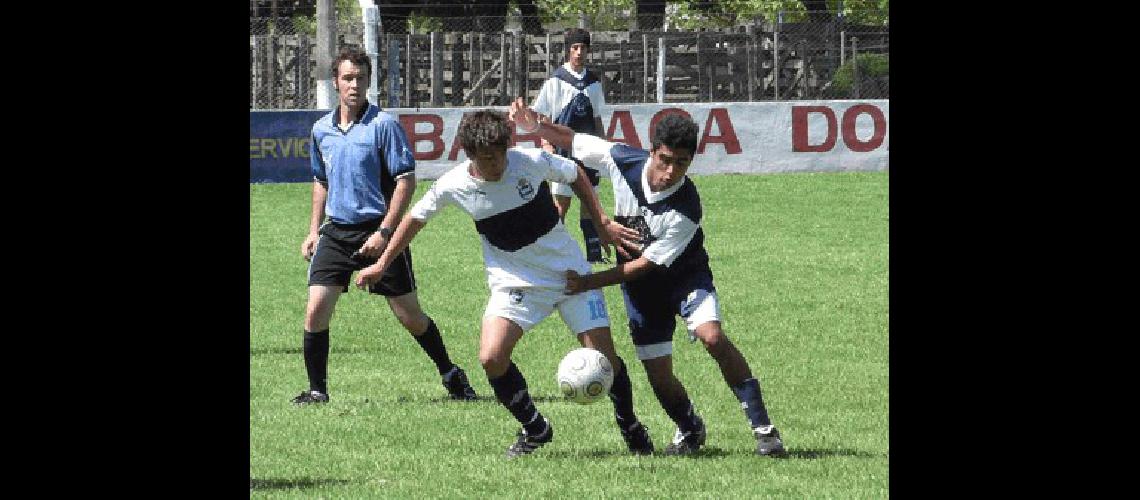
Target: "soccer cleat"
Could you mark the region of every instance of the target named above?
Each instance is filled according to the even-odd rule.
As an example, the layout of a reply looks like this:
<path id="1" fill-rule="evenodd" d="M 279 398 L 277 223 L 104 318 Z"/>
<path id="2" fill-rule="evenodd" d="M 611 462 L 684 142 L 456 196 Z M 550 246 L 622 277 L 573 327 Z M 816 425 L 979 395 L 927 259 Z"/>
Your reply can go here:
<path id="1" fill-rule="evenodd" d="M 545 431 L 535 436 L 530 436 L 523 427 L 517 435 L 517 441 L 509 447 L 506 453 L 507 458 L 513 458 L 529 454 L 545 444 L 551 442 L 553 435 L 553 429 L 548 420 L 544 418 L 547 427 Z"/>
<path id="2" fill-rule="evenodd" d="M 642 423 L 637 422 L 628 430 L 619 428 L 630 452 L 640 455 L 648 455 L 653 453 L 654 447 L 649 435 L 648 430 Z"/>
<path id="3" fill-rule="evenodd" d="M 783 455 L 785 451 L 779 431 L 773 426 L 763 426 L 753 429 L 753 433 L 757 440 L 756 454 L 765 456 L 776 455 Z"/>
<path id="4" fill-rule="evenodd" d="M 464 371 L 456 365 L 446 374 L 442 377 L 442 384 L 447 390 L 451 399 L 456 400 L 473 400 L 477 399 L 476 393 L 469 383 Z"/>
<path id="5" fill-rule="evenodd" d="M 704 444 L 706 440 L 706 428 L 701 417 L 696 416 L 697 428 L 695 431 L 684 433 L 678 428 L 675 433 L 672 443 L 665 448 L 665 455 L 686 455 L 695 454 Z"/>
<path id="6" fill-rule="evenodd" d="M 316 403 L 326 403 L 330 400 L 328 395 L 319 391 L 311 390 L 307 391 L 304 391 L 291 400 L 292 403 L 299 406 Z"/>

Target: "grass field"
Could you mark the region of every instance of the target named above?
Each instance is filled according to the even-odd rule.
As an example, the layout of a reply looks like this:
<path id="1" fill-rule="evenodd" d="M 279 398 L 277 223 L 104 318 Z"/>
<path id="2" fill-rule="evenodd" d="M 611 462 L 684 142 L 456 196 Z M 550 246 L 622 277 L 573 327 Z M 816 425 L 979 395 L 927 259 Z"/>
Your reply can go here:
<path id="1" fill-rule="evenodd" d="M 525 335 L 512 357 L 526 377 L 537 405 L 555 427 L 555 441 L 530 456 L 508 462 L 503 455 L 519 426 L 495 398 L 477 359 L 479 324 L 488 294 L 478 238 L 471 220 L 457 209 L 446 210 L 423 230 L 412 244 L 421 303 L 438 324 L 453 360 L 466 369 L 481 401 L 448 402 L 433 365 L 395 319 L 383 301 L 354 289 L 340 299 L 332 324 L 329 369 L 330 404 L 296 409 L 288 400 L 308 386 L 300 349 L 307 269 L 298 249 L 307 229 L 311 188 L 308 184 L 250 185 L 250 497 L 397 498 L 884 498 L 889 496 L 888 173 L 851 173 L 693 176 L 703 201 L 706 244 L 720 297 L 725 330 L 744 354 L 761 383 L 768 411 L 784 436 L 788 459 L 753 456 L 755 444 L 740 405 L 699 343 L 690 344 L 680 325 L 675 336 L 674 366 L 708 428 L 708 443 L 697 457 L 661 456 L 675 428 L 655 399 L 632 347 L 619 289 L 609 286 L 606 295 L 618 352 L 629 364 L 637 414 L 649 429 L 659 453 L 648 457 L 630 457 L 616 428 L 608 400 L 587 407 L 560 401 L 553 374 L 562 355 L 578 345 L 556 314 Z M 612 211 L 612 192 L 606 180 L 600 189 L 603 207 Z M 416 191 L 417 201 L 429 184 L 423 180 Z M 577 220 L 578 201 L 567 220 Z M 575 222 L 570 234 L 582 238 Z"/>

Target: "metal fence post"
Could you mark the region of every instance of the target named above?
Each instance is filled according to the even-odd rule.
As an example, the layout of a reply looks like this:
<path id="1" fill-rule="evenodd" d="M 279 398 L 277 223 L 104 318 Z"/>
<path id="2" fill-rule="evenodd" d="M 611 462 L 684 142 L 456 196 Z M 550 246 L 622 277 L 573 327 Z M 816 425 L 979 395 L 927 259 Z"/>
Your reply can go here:
<path id="1" fill-rule="evenodd" d="M 431 77 L 430 100 L 431 106 L 436 107 L 443 107 L 443 52 L 442 33 L 433 30 L 430 34 L 431 62 Z"/>
<path id="2" fill-rule="evenodd" d="M 658 41 L 657 75 L 656 85 L 657 97 L 657 103 L 664 103 L 665 89 L 665 48 L 664 37 L 659 36 Z"/>
<path id="3" fill-rule="evenodd" d="M 388 50 L 387 78 L 388 82 L 388 107 L 396 108 L 401 106 L 400 99 L 401 94 L 400 87 L 400 73 L 399 69 L 400 53 L 400 44 L 398 39 L 386 34 Z"/>
<path id="4" fill-rule="evenodd" d="M 753 102 L 754 98 L 755 76 L 753 61 L 753 44 L 756 38 L 754 32 L 753 25 L 746 26 L 746 32 L 748 36 L 746 43 L 746 61 L 745 65 L 747 78 L 746 80 L 748 89 L 747 92 L 749 102 Z"/>
<path id="5" fill-rule="evenodd" d="M 773 36 L 773 78 L 774 100 L 780 100 L 779 80 L 782 72 L 779 66 L 779 38 L 780 26 L 782 23 L 782 10 L 778 12 L 778 17 Z"/>
<path id="6" fill-rule="evenodd" d="M 498 88 L 498 96 L 496 100 L 497 104 L 502 105 L 506 102 L 505 99 L 507 89 L 506 88 L 508 76 L 508 59 L 506 34 L 502 33 L 500 37 L 500 76 Z"/>
<path id="7" fill-rule="evenodd" d="M 363 34 L 365 51 L 369 58 L 373 69 L 370 75 L 369 89 L 367 93 L 367 98 L 370 103 L 379 103 L 379 77 L 378 73 L 380 67 L 377 28 L 379 21 L 379 12 L 376 6 L 363 7 L 364 36 Z"/>
<path id="8" fill-rule="evenodd" d="M 852 97 L 855 99 L 860 99 L 860 89 L 861 77 L 859 69 L 859 65 L 857 55 L 858 54 L 857 49 L 858 37 L 852 37 Z"/>
<path id="9" fill-rule="evenodd" d="M 523 42 L 525 36 L 521 31 L 513 34 L 512 39 L 513 68 L 512 85 L 512 92 L 509 99 L 503 103 L 508 105 L 518 96 L 526 97 L 526 62 L 525 46 Z"/>
<path id="10" fill-rule="evenodd" d="M 278 108 L 282 107 L 279 102 L 279 94 L 276 89 L 279 76 L 277 69 L 277 61 L 278 39 L 277 35 L 270 35 L 268 38 L 269 43 L 267 45 L 268 51 L 267 62 L 268 66 L 269 102 L 271 108 Z"/>
<path id="11" fill-rule="evenodd" d="M 461 46 L 464 34 L 460 33 L 455 33 L 452 47 L 451 58 L 452 80 L 452 93 L 451 106 L 462 106 L 463 89 L 467 80 L 464 79 L 465 63 Z M 473 71 L 471 78 L 473 82 L 475 77 Z"/>
<path id="12" fill-rule="evenodd" d="M 412 55 L 413 49 L 411 35 L 410 33 L 406 35 L 405 54 L 404 79 L 404 89 L 405 97 L 403 105 L 409 107 L 413 107 L 412 94 L 415 83 L 416 72 L 412 62 Z"/>
<path id="13" fill-rule="evenodd" d="M 649 56 L 648 35 L 644 33 L 642 34 L 643 48 L 643 71 L 642 102 L 650 103 L 648 86 L 649 76 Z"/>

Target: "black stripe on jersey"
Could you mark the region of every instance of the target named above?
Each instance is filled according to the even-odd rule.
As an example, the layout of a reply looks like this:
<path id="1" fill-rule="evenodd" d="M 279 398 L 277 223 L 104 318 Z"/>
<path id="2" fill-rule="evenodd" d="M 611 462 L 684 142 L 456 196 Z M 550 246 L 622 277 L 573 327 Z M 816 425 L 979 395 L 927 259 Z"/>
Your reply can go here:
<path id="1" fill-rule="evenodd" d="M 548 182 L 543 180 L 531 200 L 519 206 L 475 222 L 476 230 L 494 246 L 505 251 L 513 252 L 533 243 L 553 229 L 558 221 L 558 214 L 553 202 Z"/>

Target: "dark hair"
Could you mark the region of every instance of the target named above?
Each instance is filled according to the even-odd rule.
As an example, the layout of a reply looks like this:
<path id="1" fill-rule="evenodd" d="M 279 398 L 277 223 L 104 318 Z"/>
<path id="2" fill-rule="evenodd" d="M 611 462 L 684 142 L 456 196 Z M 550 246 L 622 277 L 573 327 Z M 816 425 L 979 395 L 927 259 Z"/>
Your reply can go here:
<path id="1" fill-rule="evenodd" d="M 587 30 L 580 28 L 570 28 L 566 30 L 564 37 L 565 43 L 565 49 L 568 54 L 572 45 L 578 43 L 584 43 L 588 48 L 590 45 L 590 34 Z"/>
<path id="2" fill-rule="evenodd" d="M 468 113 L 462 118 L 458 131 L 458 138 L 466 154 L 471 157 L 480 149 L 491 147 L 499 147 L 505 150 L 509 145 L 512 135 L 512 131 L 506 113 L 489 109 Z"/>
<path id="3" fill-rule="evenodd" d="M 675 113 L 670 113 L 661 119 L 655 126 L 651 149 L 656 150 L 660 145 L 665 145 L 674 150 L 683 149 L 695 153 L 698 141 L 698 126 L 691 118 Z"/>
<path id="4" fill-rule="evenodd" d="M 368 56 L 364 52 L 357 48 L 352 46 L 342 47 L 338 55 L 332 63 L 331 70 L 331 74 L 334 80 L 338 77 L 338 73 L 339 65 L 344 61 L 350 61 L 354 64 L 366 68 L 368 76 L 371 76 L 371 62 Z"/>

